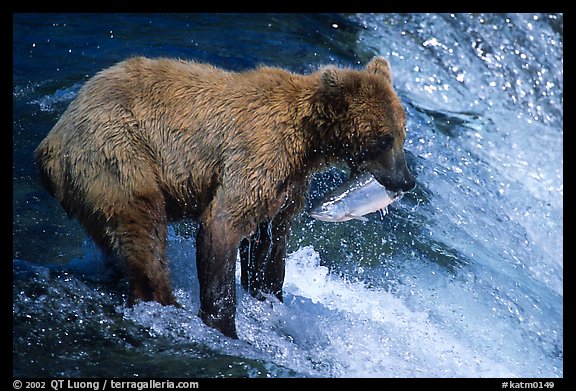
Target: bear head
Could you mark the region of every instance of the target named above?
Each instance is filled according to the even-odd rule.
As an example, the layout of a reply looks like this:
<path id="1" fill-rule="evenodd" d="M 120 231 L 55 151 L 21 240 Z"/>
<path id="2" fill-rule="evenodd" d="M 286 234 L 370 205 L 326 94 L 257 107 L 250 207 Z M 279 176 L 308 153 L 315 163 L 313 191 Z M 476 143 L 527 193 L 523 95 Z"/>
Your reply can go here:
<path id="1" fill-rule="evenodd" d="M 381 57 L 374 57 L 363 70 L 339 69 L 330 65 L 320 71 L 320 80 L 315 102 L 318 114 L 324 117 L 324 125 L 320 130 L 325 151 L 332 157 L 346 162 L 355 171 L 369 171 L 383 186 L 392 191 L 409 191 L 415 187 L 415 180 L 407 166 L 403 147 L 406 135 L 406 116 L 400 101 L 392 86 L 390 67 L 387 61 Z"/>

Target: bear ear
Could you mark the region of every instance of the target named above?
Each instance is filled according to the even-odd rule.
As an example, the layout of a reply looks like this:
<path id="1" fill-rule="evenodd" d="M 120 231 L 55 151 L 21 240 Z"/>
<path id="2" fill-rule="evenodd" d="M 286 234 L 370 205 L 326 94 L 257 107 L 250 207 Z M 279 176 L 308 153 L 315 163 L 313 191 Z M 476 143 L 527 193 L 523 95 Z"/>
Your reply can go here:
<path id="1" fill-rule="evenodd" d="M 320 71 L 319 82 L 319 86 L 315 98 L 314 103 L 319 113 L 329 117 L 341 113 L 346 110 L 347 105 L 346 105 L 344 89 L 344 76 L 340 70 L 334 66 L 327 66 Z"/>
<path id="2" fill-rule="evenodd" d="M 375 74 L 383 76 L 387 80 L 391 83 L 391 73 L 390 66 L 387 60 L 382 57 L 375 57 L 366 65 L 366 70 Z"/>
<path id="3" fill-rule="evenodd" d="M 320 76 L 321 86 L 324 90 L 334 92 L 338 90 L 341 85 L 340 76 L 336 67 L 332 66 L 328 66 L 323 69 Z"/>

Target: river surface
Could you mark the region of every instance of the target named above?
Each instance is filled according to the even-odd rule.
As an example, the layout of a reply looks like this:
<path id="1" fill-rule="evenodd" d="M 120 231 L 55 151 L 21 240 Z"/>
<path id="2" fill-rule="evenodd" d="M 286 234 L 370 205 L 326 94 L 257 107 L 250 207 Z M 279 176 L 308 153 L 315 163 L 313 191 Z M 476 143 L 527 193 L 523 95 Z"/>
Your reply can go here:
<path id="1" fill-rule="evenodd" d="M 13 376 L 23 377 L 297 377 L 563 377 L 563 14 L 151 14 L 14 14 L 13 29 Z M 328 223 L 314 220 L 303 210 L 294 227 L 287 260 L 284 302 L 258 301 L 238 288 L 238 340 L 232 340 L 205 326 L 196 315 L 199 305 L 194 246 L 195 222 L 187 221 L 170 226 L 169 255 L 177 298 L 185 307 L 180 309 L 145 303 L 126 308 L 126 284 L 111 282 L 101 254 L 76 221 L 67 218 L 62 208 L 36 182 L 33 152 L 86 81 L 98 71 L 133 55 L 177 57 L 205 62 L 238 71 L 265 64 L 308 74 L 324 64 L 361 68 L 376 54 L 390 59 L 394 85 L 407 110 L 407 160 L 417 180 L 417 188 L 389 207 L 387 214 L 371 213 L 367 222 Z M 346 174 L 340 167 L 316 175 L 309 190 L 311 202 L 341 183 Z"/>

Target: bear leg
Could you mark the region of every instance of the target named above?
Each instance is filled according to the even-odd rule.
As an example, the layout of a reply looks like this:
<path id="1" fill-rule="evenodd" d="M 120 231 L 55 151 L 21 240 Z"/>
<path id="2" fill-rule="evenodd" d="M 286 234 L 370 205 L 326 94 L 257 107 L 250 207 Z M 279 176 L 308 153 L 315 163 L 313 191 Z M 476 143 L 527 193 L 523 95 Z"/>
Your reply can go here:
<path id="1" fill-rule="evenodd" d="M 243 288 L 248 290 L 252 296 L 261 300 L 265 299 L 264 294 L 273 294 L 282 302 L 282 289 L 284 278 L 284 263 L 286 244 L 286 237 L 274 224 L 274 222 L 266 222 L 259 225 L 256 232 L 248 239 L 243 240 L 240 247 L 241 271 L 241 279 Z"/>
<path id="2" fill-rule="evenodd" d="M 260 223 L 255 233 L 248 239 L 243 239 L 240 245 L 241 277 L 242 286 L 256 298 L 264 299 L 263 294 L 272 294 L 282 301 L 283 297 L 282 289 L 285 276 L 285 265 L 286 247 L 294 213 L 303 202 L 300 198 L 286 203 L 286 205 L 271 221 Z"/>
<path id="3" fill-rule="evenodd" d="M 114 215 L 109 221 L 113 227 L 109 228 L 112 252 L 125 266 L 129 282 L 128 306 L 132 306 L 140 301 L 156 301 L 163 305 L 178 305 L 173 295 L 166 257 L 167 235 L 167 221 L 161 195 L 157 196 L 134 197 L 129 204 L 117 208 L 123 212 Z"/>
<path id="4" fill-rule="evenodd" d="M 196 242 L 197 253 L 196 257 L 199 283 L 200 287 L 200 310 L 199 315 L 205 324 L 220 331 L 225 335 L 232 338 L 238 338 L 235 325 L 236 303 L 235 270 L 237 253 L 240 235 L 232 228 L 232 224 L 222 217 L 225 213 L 214 212 L 207 218 L 202 219 Z"/>

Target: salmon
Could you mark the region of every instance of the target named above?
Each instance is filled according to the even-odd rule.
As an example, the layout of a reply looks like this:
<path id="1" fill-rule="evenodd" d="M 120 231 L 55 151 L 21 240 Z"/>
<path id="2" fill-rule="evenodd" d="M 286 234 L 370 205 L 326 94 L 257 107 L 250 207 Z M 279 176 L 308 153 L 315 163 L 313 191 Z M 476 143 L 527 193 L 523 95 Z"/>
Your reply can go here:
<path id="1" fill-rule="evenodd" d="M 346 182 L 335 190 L 327 195 L 314 205 L 309 212 L 310 216 L 318 220 L 329 222 L 342 222 L 354 219 L 365 221 L 369 220 L 364 215 L 380 210 L 384 210 L 389 205 L 401 197 L 405 193 L 401 192 L 392 192 L 382 186 L 368 171 Z"/>

